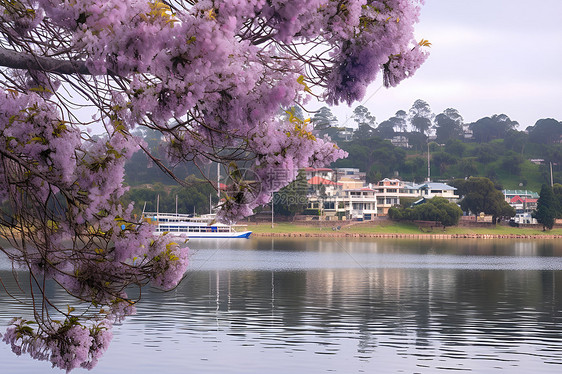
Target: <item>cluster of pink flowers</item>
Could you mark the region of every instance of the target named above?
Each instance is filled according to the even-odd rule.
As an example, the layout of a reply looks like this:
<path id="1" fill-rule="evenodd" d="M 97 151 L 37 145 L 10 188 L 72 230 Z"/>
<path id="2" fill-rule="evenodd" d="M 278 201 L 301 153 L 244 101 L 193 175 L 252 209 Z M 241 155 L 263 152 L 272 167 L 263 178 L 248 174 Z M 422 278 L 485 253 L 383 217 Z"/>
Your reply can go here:
<path id="1" fill-rule="evenodd" d="M 20 319 L 14 319 L 2 337 L 3 341 L 11 345 L 12 351 L 18 355 L 27 354 L 38 360 L 50 361 L 53 367 L 57 367 L 68 372 L 76 368 L 81 367 L 89 369 L 93 368 L 109 346 L 113 336 L 111 330 L 112 323 L 107 320 L 92 324 L 91 327 L 84 326 L 74 320 L 68 320 L 53 329 L 52 333 L 46 333 L 32 328 L 30 322 Z"/>

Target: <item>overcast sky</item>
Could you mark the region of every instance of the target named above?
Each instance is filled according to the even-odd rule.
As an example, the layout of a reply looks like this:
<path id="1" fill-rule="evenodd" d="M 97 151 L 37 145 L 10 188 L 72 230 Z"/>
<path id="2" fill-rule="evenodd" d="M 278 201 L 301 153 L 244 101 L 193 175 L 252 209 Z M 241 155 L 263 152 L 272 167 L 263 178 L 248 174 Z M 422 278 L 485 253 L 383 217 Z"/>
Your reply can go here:
<path id="1" fill-rule="evenodd" d="M 519 122 L 521 130 L 533 125 L 538 119 L 551 117 L 562 121 L 562 0 L 427 0 L 422 8 L 420 22 L 416 28 L 416 39 L 429 39 L 432 44 L 429 58 L 414 76 L 404 81 L 396 88 L 381 88 L 382 80 L 371 84 L 363 103 L 376 118 L 377 124 L 389 118 L 399 109 L 408 110 L 416 99 L 422 99 L 428 102 L 435 115 L 450 107 L 457 109 L 467 124 L 481 118 L 502 113 Z M 350 108 L 344 105 L 332 109 L 342 125 L 350 116 L 357 102 Z M 355 124 L 352 119 L 348 119 L 347 125 Z"/>

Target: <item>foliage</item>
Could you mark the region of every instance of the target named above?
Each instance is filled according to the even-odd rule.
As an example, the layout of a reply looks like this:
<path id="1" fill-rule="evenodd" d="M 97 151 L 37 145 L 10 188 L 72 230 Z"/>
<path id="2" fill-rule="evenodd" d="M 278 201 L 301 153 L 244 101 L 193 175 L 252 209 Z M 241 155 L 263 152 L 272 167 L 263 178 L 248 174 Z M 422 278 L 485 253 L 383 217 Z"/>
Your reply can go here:
<path id="1" fill-rule="evenodd" d="M 557 206 L 556 218 L 562 218 L 562 184 L 558 183 L 552 185 L 554 186 L 552 187 L 555 199 L 556 199 L 556 208 Z"/>
<path id="2" fill-rule="evenodd" d="M 412 180 L 418 183 L 423 181 L 427 176 L 427 160 L 422 157 L 415 157 L 413 158 L 407 158 L 404 163 L 404 165 L 401 169 L 403 174 L 411 175 Z"/>
<path id="3" fill-rule="evenodd" d="M 381 138 L 386 139 L 392 139 L 394 136 L 395 132 L 394 127 L 395 127 L 395 123 L 393 121 L 389 120 L 385 120 L 378 125 L 376 129 L 376 132 Z"/>
<path id="4" fill-rule="evenodd" d="M 555 219 L 557 215 L 558 206 L 558 202 L 555 196 L 551 187 L 545 184 L 543 184 L 540 192 L 540 196 L 537 202 L 537 208 L 533 215 L 533 217 L 537 219 L 537 221 L 543 225 L 543 230 L 549 229 L 549 230 L 553 228 Z"/>
<path id="5" fill-rule="evenodd" d="M 491 117 L 484 117 L 469 125 L 470 130 L 472 130 L 474 140 L 478 142 L 488 142 L 495 139 L 503 139 L 509 131 L 516 129 L 518 125 L 517 121 L 512 121 L 508 116 L 504 114 L 494 115 Z"/>
<path id="6" fill-rule="evenodd" d="M 458 139 L 452 139 L 446 142 L 444 151 L 458 157 L 462 157 L 463 156 L 465 152 L 467 147 L 466 146 L 463 142 Z"/>
<path id="7" fill-rule="evenodd" d="M 275 192 L 273 200 L 274 204 L 274 213 L 280 215 L 292 217 L 303 212 L 306 208 L 308 204 L 307 195 L 308 189 L 308 185 L 304 171 L 300 171 L 295 180 L 288 185 L 284 187 L 279 191 Z"/>
<path id="8" fill-rule="evenodd" d="M 409 221 L 416 220 L 440 222 L 443 226 L 453 226 L 457 224 L 462 215 L 462 211 L 457 204 L 449 202 L 447 199 L 440 197 L 435 197 L 413 207 L 394 207 L 390 208 L 388 213 L 390 218 L 397 221 L 401 221 L 405 220 Z"/>
<path id="9" fill-rule="evenodd" d="M 413 104 L 409 111 L 409 120 L 414 129 L 419 132 L 423 134 L 427 134 L 432 125 L 432 120 L 434 116 L 428 103 L 423 100 L 417 99 Z"/>
<path id="10" fill-rule="evenodd" d="M 351 141 L 340 143 L 341 148 L 350 154 L 347 159 L 339 160 L 334 164 L 334 167 L 354 167 L 367 171 L 367 176 L 368 182 L 375 182 L 380 179 L 375 178 L 376 173 L 383 175 L 390 175 L 392 172 L 401 168 L 404 162 L 406 153 L 403 149 L 395 147 L 388 141 L 375 136 L 370 138 L 362 139 L 355 139 Z"/>
<path id="11" fill-rule="evenodd" d="M 131 188 L 123 195 L 122 200 L 126 206 L 132 202 L 136 204 L 132 212 L 139 218 L 144 207 L 146 211 L 154 212 L 157 210 L 156 203 L 159 199 L 159 210 L 162 212 L 175 212 L 177 207 L 178 213 L 188 214 L 195 213 L 200 214 L 205 213 L 209 213 L 210 198 L 213 205 L 218 203 L 217 193 L 214 187 L 205 180 L 199 179 L 192 176 L 186 178 L 186 185 L 166 186 L 160 183 L 153 184 L 146 187 L 141 186 Z"/>
<path id="12" fill-rule="evenodd" d="M 502 168 L 510 173 L 514 175 L 520 175 L 521 171 L 521 166 L 524 161 L 523 157 L 519 154 L 512 151 L 508 151 L 502 159 L 501 164 Z"/>
<path id="13" fill-rule="evenodd" d="M 553 143 L 559 141 L 562 136 L 562 123 L 556 120 L 551 118 L 545 119 L 539 119 L 534 126 L 527 128 L 530 140 L 537 143 L 546 144 Z"/>
<path id="14" fill-rule="evenodd" d="M 483 177 L 471 177 L 465 180 L 459 179 L 452 182 L 452 185 L 457 188 L 457 192 L 462 198 L 460 205 L 463 211 L 470 212 L 477 216 L 481 213 L 492 215 L 492 222 L 495 224 L 499 218 L 515 216 L 515 210 L 505 201 L 503 193 L 498 189 L 496 189 L 493 183 L 490 179 Z"/>
<path id="15" fill-rule="evenodd" d="M 360 128 L 365 125 L 370 126 L 368 127 L 374 128 L 375 126 L 375 118 L 365 106 L 361 105 L 359 105 L 354 109 L 353 113 L 353 118 L 356 123 L 358 128 Z"/>
<path id="16" fill-rule="evenodd" d="M 325 130 L 336 126 L 337 124 L 337 118 L 333 114 L 329 108 L 323 105 L 318 111 L 314 113 L 314 115 L 311 120 L 313 128 L 316 132 L 320 133 Z"/>
<path id="17" fill-rule="evenodd" d="M 354 132 L 354 143 L 339 143 L 347 150 L 354 148 L 347 160 L 338 162 L 337 166 L 359 167 L 367 172 L 372 182 L 385 177 L 395 177 L 397 171 L 402 179 L 419 181 L 427 175 L 427 160 L 422 164 L 420 159 L 427 159 L 426 149 L 429 145 L 432 160 L 432 177 L 441 180 L 449 180 L 460 177 L 485 176 L 512 189 L 524 188 L 538 191 L 542 183 L 550 182 L 550 162 L 552 165 L 554 182 L 562 182 L 562 143 L 537 143 L 538 139 L 514 128 L 517 123 L 502 114 L 486 117 L 470 125 L 478 133 L 471 138 L 467 132 L 463 137 L 462 117 L 456 109 L 448 108 L 436 121 L 436 126 L 439 131 L 438 141 L 447 138 L 443 146 L 435 142 L 428 142 L 428 137 L 416 129 L 412 121 L 418 110 L 424 110 L 425 115 L 432 116 L 429 110 L 429 105 L 422 100 L 416 100 L 407 119 L 412 128 L 410 132 L 396 132 L 403 124 L 397 115 L 380 123 L 373 133 L 372 129 L 364 126 Z M 406 150 L 406 157 L 404 161 L 385 168 L 373 163 L 371 150 L 364 146 L 366 139 L 376 136 L 389 139 L 398 134 L 407 137 L 410 148 Z M 453 124 L 455 136 L 447 137 L 448 128 L 438 129 L 438 124 L 454 122 L 448 115 L 458 122 Z M 481 124 L 487 124 L 493 128 L 486 135 L 477 131 L 484 131 Z M 544 120 L 538 120 L 538 128 L 544 127 Z M 415 105 L 421 105 L 420 109 L 415 109 Z M 554 139 L 557 136 L 554 130 Z"/>
<path id="18" fill-rule="evenodd" d="M 268 202 L 273 193 L 292 181 L 303 166 L 319 167 L 345 156 L 345 152 L 312 133 L 308 122 L 297 111 L 312 96 L 331 105 L 363 99 L 367 85 L 381 74 L 387 88 L 412 75 L 425 59 L 427 42 L 415 42 L 412 29 L 419 16 L 419 2 L 388 0 L 380 2 L 317 0 L 296 1 L 181 0 L 170 2 L 135 0 L 17 0 L 0 2 L 0 109 L 0 191 L 2 236 L 11 242 L 0 249 L 15 263 L 21 263 L 31 271 L 30 284 L 44 294 L 43 279 L 53 278 L 69 292 L 99 310 L 97 318 L 109 321 L 100 328 L 85 316 L 58 308 L 55 313 L 72 322 L 62 331 L 47 311 L 48 297 L 35 299 L 37 323 L 31 332 L 18 320 L 4 338 L 16 352 L 19 348 L 60 368 L 91 367 L 105 343 L 93 344 L 112 320 L 127 313 L 132 303 L 124 289 L 149 283 L 168 290 L 180 282 L 187 265 L 187 249 L 165 236 L 153 238 L 151 226 L 134 220 L 132 206 L 122 206 L 124 165 L 140 149 L 163 172 L 183 184 L 170 167 L 193 161 L 198 167 L 216 161 L 235 180 L 217 217 L 228 223 L 251 213 L 253 208 Z M 135 132 L 141 127 L 162 133 L 161 154 L 155 154 Z M 243 170 L 251 170 L 254 178 L 245 180 Z M 102 134 L 90 135 L 94 126 Z M 287 115 L 278 115 L 281 107 Z"/>
<path id="19" fill-rule="evenodd" d="M 418 132 L 408 132 L 410 133 L 401 134 L 406 136 L 408 140 L 408 143 L 414 151 L 418 151 L 422 152 L 427 149 L 428 138 L 424 133 Z"/>
<path id="20" fill-rule="evenodd" d="M 452 139 L 458 139 L 462 137 L 463 129 L 463 118 L 456 109 L 452 108 L 448 108 L 439 114 L 435 118 L 435 124 L 436 130 L 437 142 L 443 144 Z"/>
<path id="21" fill-rule="evenodd" d="M 457 160 L 457 157 L 448 153 L 444 152 L 440 151 L 442 152 L 433 153 L 431 156 L 431 160 L 432 164 L 433 165 L 438 168 L 441 174 L 444 174 L 448 166 L 456 164 Z"/>

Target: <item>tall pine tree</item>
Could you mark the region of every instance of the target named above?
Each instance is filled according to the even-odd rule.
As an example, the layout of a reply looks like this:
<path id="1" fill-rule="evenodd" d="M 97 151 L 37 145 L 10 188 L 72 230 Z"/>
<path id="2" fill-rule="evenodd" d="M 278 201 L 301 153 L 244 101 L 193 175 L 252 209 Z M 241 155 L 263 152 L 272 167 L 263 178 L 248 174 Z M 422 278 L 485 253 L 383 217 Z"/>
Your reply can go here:
<path id="1" fill-rule="evenodd" d="M 538 222 L 543 225 L 543 232 L 547 229 L 552 229 L 556 216 L 556 202 L 553 191 L 551 187 L 545 184 L 541 186 L 540 196 L 537 203 L 537 209 L 534 215 Z"/>

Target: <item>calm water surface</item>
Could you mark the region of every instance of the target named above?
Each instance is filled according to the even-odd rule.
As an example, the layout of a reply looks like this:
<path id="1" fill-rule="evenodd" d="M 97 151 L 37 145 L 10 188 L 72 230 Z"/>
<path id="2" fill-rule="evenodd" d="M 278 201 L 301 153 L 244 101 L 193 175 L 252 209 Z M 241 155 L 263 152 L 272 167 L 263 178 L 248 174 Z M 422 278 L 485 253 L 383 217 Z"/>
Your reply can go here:
<path id="1" fill-rule="evenodd" d="M 436 241 L 426 240 L 302 240 L 253 238 L 244 240 L 190 242 L 192 253 L 190 269 L 180 287 L 168 294 L 146 289 L 136 314 L 114 329 L 114 338 L 108 351 L 93 372 L 98 373 L 441 373 L 464 371 L 478 373 L 562 373 L 562 245 L 561 241 L 463 240 Z M 44 363 L 13 355 L 7 345 L 0 342 L 0 373 L 61 372 Z M 29 314 L 28 309 L 12 300 L 0 288 L 0 326 L 3 331 L 11 317 Z M 51 297 L 64 305 L 68 296 L 53 289 Z M 3 270 L 0 276 L 9 287 L 14 287 L 10 272 Z"/>

